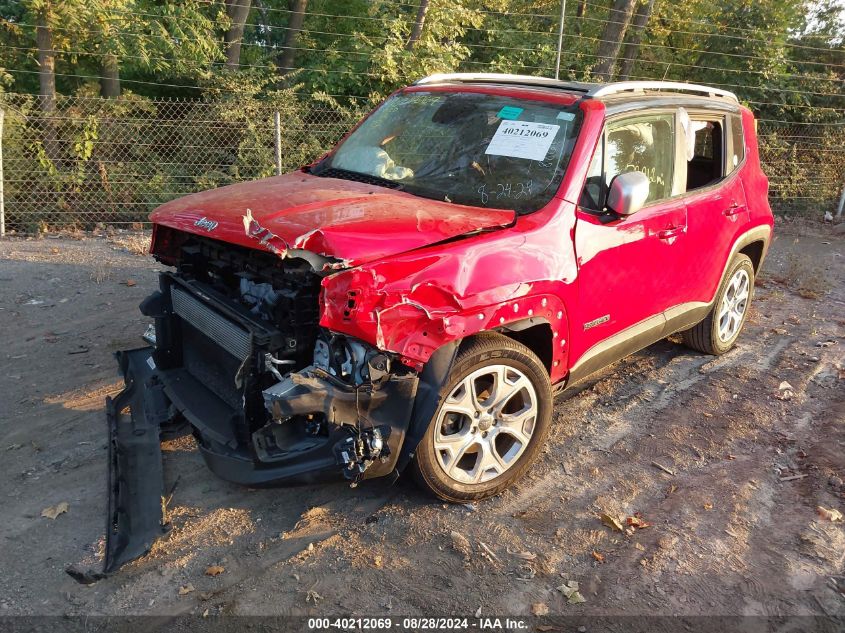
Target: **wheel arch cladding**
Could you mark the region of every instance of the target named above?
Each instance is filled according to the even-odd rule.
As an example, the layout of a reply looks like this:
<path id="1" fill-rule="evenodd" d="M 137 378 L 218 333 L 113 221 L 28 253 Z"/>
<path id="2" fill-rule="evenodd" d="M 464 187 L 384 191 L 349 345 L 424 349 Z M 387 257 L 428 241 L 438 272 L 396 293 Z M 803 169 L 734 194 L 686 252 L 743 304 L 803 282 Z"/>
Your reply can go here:
<path id="1" fill-rule="evenodd" d="M 751 260 L 754 270 L 756 276 L 759 272 L 765 249 L 765 242 L 762 240 L 756 240 L 742 247 L 738 252 L 748 256 Z"/>
<path id="2" fill-rule="evenodd" d="M 409 425 L 396 467 L 396 472 L 401 472 L 410 462 L 440 403 L 440 392 L 442 387 L 449 375 L 459 351 L 462 340 L 456 339 L 445 344 L 436 350 L 431 356 L 421 371 L 414 404 Z"/>

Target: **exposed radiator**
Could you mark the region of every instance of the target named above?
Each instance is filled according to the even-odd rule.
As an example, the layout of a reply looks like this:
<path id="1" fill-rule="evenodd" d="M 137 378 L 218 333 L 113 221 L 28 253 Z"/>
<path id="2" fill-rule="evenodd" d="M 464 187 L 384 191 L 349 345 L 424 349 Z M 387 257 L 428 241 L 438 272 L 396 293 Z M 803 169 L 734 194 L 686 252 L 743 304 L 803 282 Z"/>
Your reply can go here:
<path id="1" fill-rule="evenodd" d="M 252 351 L 251 337 L 248 331 L 207 306 L 187 292 L 174 285 L 171 289 L 171 299 L 174 312 L 221 347 L 238 359 L 243 360 L 249 357 Z"/>

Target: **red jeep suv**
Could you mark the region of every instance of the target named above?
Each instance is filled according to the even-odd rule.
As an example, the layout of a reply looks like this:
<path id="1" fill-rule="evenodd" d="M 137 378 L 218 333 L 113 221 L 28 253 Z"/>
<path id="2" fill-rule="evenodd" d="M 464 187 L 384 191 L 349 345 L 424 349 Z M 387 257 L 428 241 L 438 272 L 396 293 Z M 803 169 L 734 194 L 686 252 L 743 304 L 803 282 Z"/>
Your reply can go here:
<path id="1" fill-rule="evenodd" d="M 294 173 L 190 195 L 161 206 L 154 213 L 153 256 L 171 269 L 160 274 L 160 289 L 142 303 L 141 311 L 155 320 L 152 346 L 118 354 L 128 387 L 108 406 L 111 434 L 111 509 L 107 569 L 141 554 L 160 525 L 160 433 L 190 427 L 209 468 L 225 479 L 254 486 L 343 474 L 354 481 L 411 470 L 420 483 L 443 500 L 464 502 L 496 495 L 527 470 L 540 452 L 551 425 L 553 393 L 626 356 L 676 332 L 701 353 L 722 354 L 733 346 L 747 317 L 755 279 L 771 241 L 773 220 L 767 198 L 768 182 L 760 167 L 753 115 L 729 91 L 669 82 L 586 84 L 515 75 L 454 74 L 430 76 L 392 94 L 322 159 Z"/>

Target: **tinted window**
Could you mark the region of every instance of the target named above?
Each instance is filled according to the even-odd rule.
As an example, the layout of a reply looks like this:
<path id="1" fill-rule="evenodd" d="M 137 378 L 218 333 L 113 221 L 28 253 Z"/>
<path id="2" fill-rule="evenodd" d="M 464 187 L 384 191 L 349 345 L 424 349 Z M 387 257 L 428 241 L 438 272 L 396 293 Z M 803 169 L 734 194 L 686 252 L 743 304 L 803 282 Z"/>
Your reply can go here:
<path id="1" fill-rule="evenodd" d="M 732 172 L 744 160 L 745 152 L 744 136 L 741 116 L 733 115 L 729 117 L 732 139 L 732 155 L 728 157 L 727 173 Z"/>
<path id="2" fill-rule="evenodd" d="M 391 97 L 352 133 L 329 158 L 311 171 L 317 175 L 355 179 L 362 176 L 385 181 L 390 186 L 424 197 L 475 206 L 514 210 L 524 213 L 539 209 L 551 200 L 560 185 L 576 140 L 581 117 L 578 107 L 478 93 L 409 92 Z"/>
<path id="3" fill-rule="evenodd" d="M 707 186 L 721 179 L 724 173 L 722 164 L 724 141 L 723 120 L 694 120 L 690 120 L 690 132 L 693 136 L 692 142 L 693 146 L 692 155 L 687 164 L 687 175 L 686 190 L 688 191 Z"/>

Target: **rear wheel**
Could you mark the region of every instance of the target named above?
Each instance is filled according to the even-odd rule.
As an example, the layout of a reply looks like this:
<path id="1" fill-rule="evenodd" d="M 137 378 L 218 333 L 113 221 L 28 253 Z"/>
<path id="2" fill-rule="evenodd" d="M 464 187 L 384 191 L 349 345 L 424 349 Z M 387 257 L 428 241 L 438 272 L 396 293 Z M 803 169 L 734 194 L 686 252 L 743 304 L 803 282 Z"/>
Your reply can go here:
<path id="1" fill-rule="evenodd" d="M 739 253 L 732 262 L 718 292 L 712 308 L 705 319 L 694 327 L 682 332 L 683 341 L 689 347 L 708 354 L 720 355 L 730 350 L 734 345 L 745 323 L 753 296 L 754 278 L 754 267 L 749 257 Z"/>
<path id="2" fill-rule="evenodd" d="M 551 386 L 547 371 L 537 357 L 526 347 L 502 335 L 486 334 L 473 338 L 459 354 L 440 394 L 440 404 L 416 452 L 414 467 L 417 480 L 437 496 L 447 501 L 462 502 L 487 498 L 498 494 L 524 473 L 536 459 L 549 431 L 552 409 Z"/>

